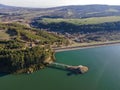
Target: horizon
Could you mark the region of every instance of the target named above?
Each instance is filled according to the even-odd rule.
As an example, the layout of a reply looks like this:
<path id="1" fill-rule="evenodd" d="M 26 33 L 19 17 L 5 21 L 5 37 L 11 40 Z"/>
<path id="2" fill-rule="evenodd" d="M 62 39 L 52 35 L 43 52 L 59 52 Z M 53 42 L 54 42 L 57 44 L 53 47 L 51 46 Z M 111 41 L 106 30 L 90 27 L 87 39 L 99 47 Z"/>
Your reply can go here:
<path id="1" fill-rule="evenodd" d="M 120 1 L 115 0 L 113 1 L 105 1 L 103 0 L 99 1 L 99 4 L 97 0 L 92 0 L 91 2 L 83 0 L 79 1 L 80 0 L 70 0 L 72 1 L 66 0 L 60 0 L 62 1 L 55 0 L 57 1 L 49 0 L 38 0 L 40 1 L 36 0 L 32 1 L 34 0 L 23 0 L 25 1 L 18 0 L 12 1 L 14 0 L 0 0 L 0 4 L 11 6 L 21 7 L 36 8 L 47 8 L 56 7 L 65 6 L 69 6 L 73 5 L 71 6 L 78 5 L 116 5 L 116 6 L 120 5 L 120 3 L 119 5 Z"/>
<path id="2" fill-rule="evenodd" d="M 71 6 L 83 6 L 96 5 L 102 5 L 111 6 L 107 4 L 90 4 L 78 5 L 63 5 L 57 6 L 45 7 L 36 7 L 24 6 L 11 5 L 5 4 L 1 4 L 0 2 L 0 5 L 9 6 L 17 7 L 21 7 L 25 8 L 23 7 L 28 8 L 51 8 L 58 7 Z M 117 5 L 111 5 L 113 6 L 119 6 Z"/>
<path id="3" fill-rule="evenodd" d="M 103 6 L 101 5 L 105 6 L 103 5 L 108 6 L 120 6 L 120 5 L 114 5 L 102 4 L 90 4 L 78 5 L 65 5 L 57 6 L 45 7 L 36 7 L 24 6 L 11 5 L 3 4 L 0 3 L 0 5 L 8 6 L 12 7 L 25 8 L 42 8 L 40 9 L 44 8 L 42 9 L 48 8 L 52 8 L 61 7 L 74 6 L 87 6 L 92 5 L 90 6 L 95 5 L 100 5 Z"/>

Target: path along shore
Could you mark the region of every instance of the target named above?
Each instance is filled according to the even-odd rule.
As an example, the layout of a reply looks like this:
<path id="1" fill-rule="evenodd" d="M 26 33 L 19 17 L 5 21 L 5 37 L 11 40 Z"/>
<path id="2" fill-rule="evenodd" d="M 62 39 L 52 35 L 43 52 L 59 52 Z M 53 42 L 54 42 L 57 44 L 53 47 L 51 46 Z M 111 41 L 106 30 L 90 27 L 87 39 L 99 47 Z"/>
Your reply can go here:
<path id="1" fill-rule="evenodd" d="M 73 50 L 81 49 L 92 48 L 106 46 L 116 45 L 120 45 L 120 41 L 114 41 L 112 42 L 103 42 L 92 44 L 90 43 L 85 45 L 75 46 L 70 46 L 62 47 L 54 48 L 52 49 L 56 51 L 54 52 L 59 52 Z"/>

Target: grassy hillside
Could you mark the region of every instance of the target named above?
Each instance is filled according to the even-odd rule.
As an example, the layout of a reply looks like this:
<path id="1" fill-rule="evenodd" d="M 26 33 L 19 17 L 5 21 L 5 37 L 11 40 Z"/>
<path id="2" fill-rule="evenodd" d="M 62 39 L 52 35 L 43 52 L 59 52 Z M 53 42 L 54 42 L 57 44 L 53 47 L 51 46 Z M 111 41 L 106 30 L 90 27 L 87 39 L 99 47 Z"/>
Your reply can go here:
<path id="1" fill-rule="evenodd" d="M 62 22 L 69 23 L 77 25 L 81 25 L 94 24 L 98 24 L 108 22 L 115 22 L 120 21 L 120 16 L 109 16 L 105 17 L 96 17 L 90 18 L 76 19 L 67 19 L 59 18 L 55 19 L 51 18 L 42 18 L 44 19 L 37 21 L 39 22 L 46 23 L 44 24 L 57 23 L 61 23 Z"/>

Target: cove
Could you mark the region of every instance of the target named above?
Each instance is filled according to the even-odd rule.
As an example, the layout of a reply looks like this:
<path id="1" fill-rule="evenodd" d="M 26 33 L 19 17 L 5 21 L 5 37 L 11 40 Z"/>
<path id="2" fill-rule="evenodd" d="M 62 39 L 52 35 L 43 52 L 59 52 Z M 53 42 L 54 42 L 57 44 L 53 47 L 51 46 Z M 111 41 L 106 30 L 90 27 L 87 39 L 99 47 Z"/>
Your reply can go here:
<path id="1" fill-rule="evenodd" d="M 120 49 L 120 45 L 114 45 L 110 46 L 106 46 L 93 48 L 83 49 L 68 51 L 59 52 L 55 54 L 57 62 L 66 64 L 71 65 L 84 65 L 88 67 L 89 69 L 89 71 L 87 73 L 78 75 L 70 72 L 63 69 L 52 68 L 48 67 L 44 69 L 40 70 L 29 75 L 24 74 L 20 75 L 8 75 L 0 74 L 0 90 L 69 90 L 67 89 L 72 90 L 120 90 Z"/>

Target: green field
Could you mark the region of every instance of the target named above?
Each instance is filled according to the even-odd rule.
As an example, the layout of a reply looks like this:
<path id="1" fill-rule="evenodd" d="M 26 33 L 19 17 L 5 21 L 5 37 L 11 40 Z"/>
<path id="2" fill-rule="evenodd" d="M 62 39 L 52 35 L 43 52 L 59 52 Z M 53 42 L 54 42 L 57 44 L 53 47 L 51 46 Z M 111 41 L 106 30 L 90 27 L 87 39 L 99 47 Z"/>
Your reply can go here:
<path id="1" fill-rule="evenodd" d="M 98 24 L 108 22 L 115 22 L 120 21 L 120 16 L 110 16 L 106 17 L 96 17 L 81 19 L 65 19 L 59 18 L 55 19 L 47 18 L 43 18 L 42 21 L 44 23 L 56 23 L 65 22 L 79 25 L 82 25 L 87 24 L 85 25 L 90 24 Z"/>

